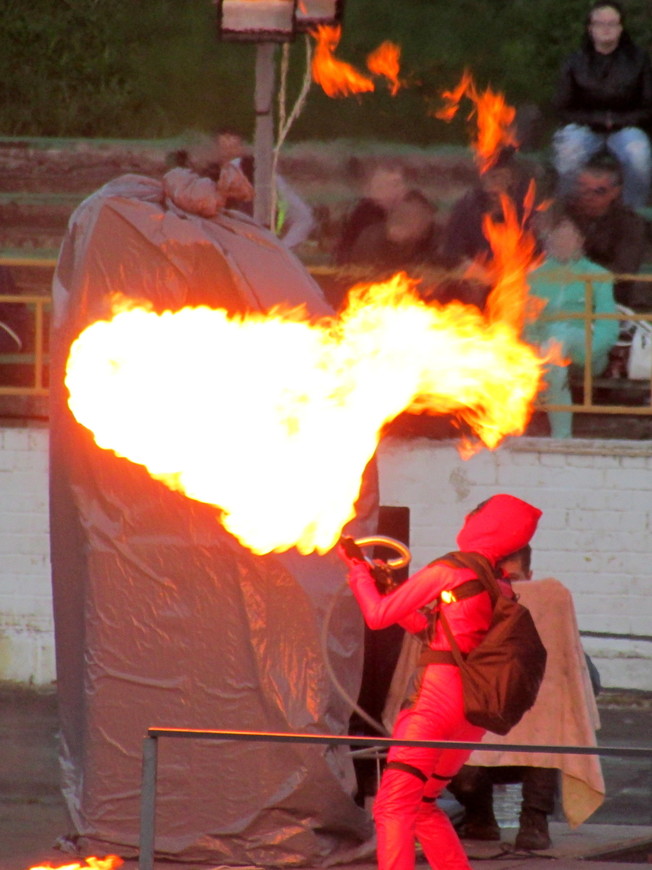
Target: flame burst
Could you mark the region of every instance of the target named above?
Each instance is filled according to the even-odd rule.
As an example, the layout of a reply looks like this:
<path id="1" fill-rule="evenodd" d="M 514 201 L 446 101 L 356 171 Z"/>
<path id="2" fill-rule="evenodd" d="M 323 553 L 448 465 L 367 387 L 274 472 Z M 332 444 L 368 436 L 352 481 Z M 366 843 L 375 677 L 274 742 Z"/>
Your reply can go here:
<path id="1" fill-rule="evenodd" d="M 312 79 L 321 86 L 326 94 L 331 97 L 346 96 L 357 93 L 374 91 L 374 83 L 372 79 L 360 73 L 349 64 L 334 57 L 334 53 L 339 43 L 341 36 L 341 27 L 337 25 L 322 25 L 314 29 L 311 33 L 316 41 L 316 45 L 312 60 Z"/>
<path id="2" fill-rule="evenodd" d="M 77 863 L 62 865 L 53 865 L 49 864 L 36 866 L 28 869 L 31 870 L 115 870 L 125 862 L 121 858 L 115 855 L 110 855 L 103 858 L 99 858 L 92 856 L 85 858 L 83 864 Z"/>
<path id="3" fill-rule="evenodd" d="M 374 91 L 375 85 L 372 79 L 356 70 L 353 66 L 336 58 L 334 54 L 341 37 L 341 27 L 337 25 L 322 25 L 312 29 L 311 34 L 316 42 L 311 68 L 313 80 L 320 85 L 328 96 L 337 97 Z M 372 74 L 385 77 L 389 81 L 391 95 L 396 95 L 400 86 L 399 76 L 400 68 L 400 48 L 389 41 L 385 41 L 367 57 L 367 67 Z"/>
<path id="4" fill-rule="evenodd" d="M 380 46 L 368 55 L 367 60 L 367 67 L 372 74 L 379 76 L 384 76 L 389 82 L 391 95 L 395 96 L 400 87 L 399 75 L 400 71 L 400 47 L 389 41 L 384 41 Z"/>
<path id="5" fill-rule="evenodd" d="M 435 113 L 436 117 L 450 122 L 456 114 L 461 101 L 465 96 L 471 100 L 474 107 L 471 111 L 469 119 L 475 114 L 477 122 L 474 146 L 483 171 L 493 165 L 502 147 L 509 146 L 518 146 L 514 124 L 516 115 L 515 108 L 507 104 L 503 94 L 497 93 L 488 88 L 483 92 L 479 92 L 469 71 L 464 71 L 462 78 L 457 86 L 451 91 L 445 91 L 442 95 L 447 104 Z"/>
<path id="6" fill-rule="evenodd" d="M 382 428 L 404 410 L 435 414 L 451 413 L 466 421 L 485 445 L 495 447 L 506 435 L 522 433 L 539 386 L 542 362 L 533 349 L 522 343 L 508 322 L 488 323 L 477 308 L 458 304 L 442 307 L 423 304 L 408 277 L 401 273 L 383 284 L 360 285 L 351 291 L 349 305 L 341 317 L 312 322 L 299 310 L 231 317 L 224 311 L 201 307 L 157 314 L 142 308 L 119 311 L 111 320 L 94 322 L 74 342 L 69 356 L 66 379 L 70 407 L 77 420 L 92 431 L 98 445 L 147 468 L 152 476 L 194 499 L 221 507 L 223 525 L 252 551 L 261 554 L 296 547 L 301 553 L 326 552 L 334 546 L 345 523 L 352 518 L 364 468 L 375 452 Z M 482 446 L 465 444 L 467 453 Z"/>
<path id="7" fill-rule="evenodd" d="M 543 256 L 538 250 L 535 236 L 526 226 L 534 207 L 535 187 L 532 181 L 527 191 L 523 208 L 523 218 L 519 220 L 515 204 L 506 196 L 501 197 L 503 220 L 497 221 L 488 216 L 483 221 L 483 232 L 492 250 L 492 260 L 488 267 L 493 278 L 491 291 L 485 305 L 485 314 L 490 321 L 499 320 L 510 324 L 515 331 L 520 332 L 526 321 L 534 320 L 540 312 L 542 302 L 529 295 L 528 274 L 542 262 Z"/>
<path id="8" fill-rule="evenodd" d="M 530 219 L 535 209 L 545 208 L 545 204 L 536 205 L 536 189 L 533 179 L 529 185 L 522 204 L 522 213 L 520 220 L 515 203 L 505 194 L 501 195 L 502 220 L 496 220 L 487 214 L 483 221 L 483 233 L 491 246 L 492 256 L 490 263 L 481 263 L 481 269 L 490 276 L 492 289 L 484 306 L 487 319 L 507 322 L 520 333 L 526 321 L 534 319 L 540 312 L 542 303 L 529 295 L 528 275 L 543 259 L 533 232 L 528 228 Z M 468 118 L 475 117 L 476 131 L 473 144 L 480 171 L 485 172 L 493 166 L 502 149 L 508 146 L 518 147 L 514 125 L 515 109 L 506 103 L 504 95 L 495 93 L 489 88 L 483 92 L 479 91 L 469 71 L 465 71 L 458 85 L 453 90 L 442 93 L 445 106 L 434 114 L 439 118 L 450 122 L 458 111 L 461 100 L 466 96 L 472 101 L 474 108 Z M 561 358 L 557 348 L 551 346 L 548 361 L 558 364 Z"/>

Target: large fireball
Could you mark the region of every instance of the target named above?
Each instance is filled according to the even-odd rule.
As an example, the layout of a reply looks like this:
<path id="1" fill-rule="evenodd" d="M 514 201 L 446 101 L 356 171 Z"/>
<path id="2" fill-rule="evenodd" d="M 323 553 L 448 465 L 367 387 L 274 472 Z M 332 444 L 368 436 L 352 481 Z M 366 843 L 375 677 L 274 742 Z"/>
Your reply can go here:
<path id="1" fill-rule="evenodd" d="M 98 445 L 145 467 L 155 477 L 192 498 L 220 507 L 224 525 L 256 554 L 296 547 L 303 553 L 332 549 L 345 523 L 352 518 L 364 468 L 374 454 L 384 425 L 406 410 L 438 414 L 451 412 L 467 422 L 486 446 L 495 447 L 506 435 L 522 433 L 540 384 L 542 361 L 507 322 L 488 322 L 475 306 L 428 306 L 419 299 L 410 280 L 401 273 L 386 283 L 356 288 L 342 317 L 312 322 L 298 310 L 229 317 L 225 311 L 202 307 L 158 314 L 141 307 L 117 312 L 112 319 L 91 324 L 72 345 L 66 376 L 70 407 L 77 420 L 92 431 Z"/>

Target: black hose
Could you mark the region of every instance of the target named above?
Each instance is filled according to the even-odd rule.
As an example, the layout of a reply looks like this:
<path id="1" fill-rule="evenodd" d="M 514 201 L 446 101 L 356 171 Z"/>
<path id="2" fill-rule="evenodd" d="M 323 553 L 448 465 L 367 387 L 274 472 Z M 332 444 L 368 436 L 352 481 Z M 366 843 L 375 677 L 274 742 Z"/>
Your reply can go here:
<path id="1" fill-rule="evenodd" d="M 332 598 L 326 612 L 322 628 L 321 639 L 322 651 L 325 665 L 334 686 L 342 698 L 349 704 L 356 713 L 377 731 L 381 736 L 389 736 L 389 733 L 383 725 L 371 716 L 350 696 L 337 677 L 331 664 L 328 647 L 328 638 L 331 620 L 336 605 L 342 593 L 348 586 L 346 580 L 338 589 Z"/>

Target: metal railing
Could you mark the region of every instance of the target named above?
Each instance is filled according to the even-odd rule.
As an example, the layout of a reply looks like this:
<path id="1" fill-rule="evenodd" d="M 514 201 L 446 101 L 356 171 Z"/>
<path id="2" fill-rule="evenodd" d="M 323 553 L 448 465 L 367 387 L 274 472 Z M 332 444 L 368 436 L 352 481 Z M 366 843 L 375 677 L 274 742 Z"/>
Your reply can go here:
<path id="1" fill-rule="evenodd" d="M 0 295 L 0 304 L 21 304 L 32 310 L 34 319 L 33 346 L 29 350 L 0 354 L 0 396 L 32 396 L 45 397 L 49 396 L 48 377 L 49 355 L 47 351 L 48 323 L 47 319 L 51 306 L 51 295 L 42 293 L 16 293 Z M 1 255 L 0 264 L 9 267 L 22 267 L 53 270 L 56 265 L 56 259 L 51 257 L 23 255 Z M 31 372 L 31 378 L 21 379 L 21 384 L 6 384 L 7 375 L 18 371 L 18 366 L 22 372 L 27 369 Z"/>
<path id="2" fill-rule="evenodd" d="M 48 396 L 47 373 L 49 358 L 47 350 L 47 320 L 51 305 L 50 294 L 22 294 L 0 295 L 0 303 L 24 304 L 34 310 L 34 346 L 30 351 L 0 355 L 0 396 Z M 585 364 L 583 368 L 582 387 L 582 401 L 569 404 L 548 404 L 540 401 L 536 408 L 545 411 L 565 411 L 577 413 L 648 416 L 652 415 L 648 392 L 648 404 L 618 404 L 605 401 L 598 403 L 594 401 L 596 382 L 601 385 L 601 379 L 594 376 L 591 371 L 592 333 L 591 325 L 597 320 L 609 319 L 621 321 L 626 318 L 620 313 L 598 314 L 593 313 L 593 283 L 596 279 L 595 275 L 580 275 L 578 279 L 586 281 L 585 312 L 557 314 L 547 318 L 544 312 L 541 319 L 560 320 L 582 319 L 585 323 Z M 55 269 L 56 258 L 24 255 L 0 255 L 0 264 L 10 267 L 26 267 L 32 269 Z M 31 368 L 32 377 L 19 384 L 5 384 L 7 374 L 18 366 Z M 652 274 L 615 275 L 613 280 L 622 281 L 652 282 Z M 628 387 L 638 387 L 639 391 L 644 388 L 644 382 L 623 380 L 618 384 L 611 384 L 612 390 L 623 393 Z M 626 320 L 652 322 L 652 313 L 627 315 Z M 312 270 L 317 276 L 333 270 L 316 267 Z"/>
<path id="3" fill-rule="evenodd" d="M 47 381 L 47 370 L 49 359 L 46 350 L 46 312 L 50 309 L 51 301 L 49 296 L 37 294 L 5 294 L 0 296 L 0 303 L 22 304 L 33 309 L 34 315 L 34 349 L 27 352 L 18 351 L 13 353 L 0 354 L 0 366 L 16 367 L 20 365 L 30 367 L 32 374 L 31 383 L 23 383 L 16 385 L 3 384 L 0 379 L 0 396 L 47 396 L 49 392 Z"/>
<path id="4" fill-rule="evenodd" d="M 388 748 L 392 746 L 405 746 L 425 748 L 460 749 L 478 749 L 504 752 L 509 751 L 522 752 L 631 757 L 645 759 L 652 759 L 652 747 L 613 747 L 554 745 L 501 744 L 477 742 L 438 740 L 412 740 L 377 737 L 364 737 L 303 733 L 188 729 L 180 728 L 150 727 L 144 740 L 142 754 L 141 803 L 139 855 L 138 870 L 154 870 L 156 827 L 156 794 L 158 759 L 158 739 L 163 738 L 190 739 L 203 739 L 223 741 L 248 741 L 270 743 L 345 745 L 349 749 L 353 746 L 373 748 Z"/>
<path id="5" fill-rule="evenodd" d="M 592 324 L 599 320 L 608 320 L 642 322 L 652 323 L 652 312 L 646 314 L 598 313 L 593 312 L 594 287 L 595 275 L 580 275 L 576 278 L 585 282 L 585 306 L 583 312 L 546 315 L 544 311 L 540 316 L 543 321 L 561 321 L 583 320 L 585 327 L 585 346 L 582 384 L 583 402 L 567 405 L 541 402 L 540 409 L 547 411 L 570 411 L 576 413 L 595 413 L 648 416 L 652 415 L 651 405 L 624 405 L 600 403 L 594 403 L 594 383 L 603 379 L 594 377 L 591 366 L 592 352 Z M 644 274 L 639 275 L 623 274 L 614 277 L 614 282 L 633 281 L 652 284 L 652 275 Z M 629 383 L 647 383 L 648 401 L 652 391 L 652 382 L 632 382 L 623 378 L 620 386 L 624 387 Z"/>

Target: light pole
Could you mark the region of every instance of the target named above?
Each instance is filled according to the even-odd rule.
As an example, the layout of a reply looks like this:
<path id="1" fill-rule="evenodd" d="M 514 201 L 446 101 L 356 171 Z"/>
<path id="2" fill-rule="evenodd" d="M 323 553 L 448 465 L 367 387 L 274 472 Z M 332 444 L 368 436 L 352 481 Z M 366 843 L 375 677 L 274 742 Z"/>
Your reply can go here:
<path id="1" fill-rule="evenodd" d="M 221 40 L 251 42 L 257 43 L 256 55 L 254 108 L 255 112 L 254 153 L 254 218 L 264 226 L 270 227 L 273 221 L 272 206 L 274 131 L 273 101 L 275 78 L 275 47 L 279 43 L 292 41 L 297 32 L 306 32 L 319 25 L 334 24 L 342 19 L 344 0 L 218 0 L 218 34 Z"/>

